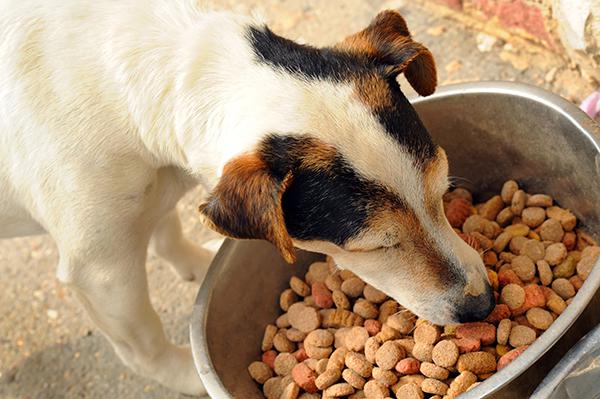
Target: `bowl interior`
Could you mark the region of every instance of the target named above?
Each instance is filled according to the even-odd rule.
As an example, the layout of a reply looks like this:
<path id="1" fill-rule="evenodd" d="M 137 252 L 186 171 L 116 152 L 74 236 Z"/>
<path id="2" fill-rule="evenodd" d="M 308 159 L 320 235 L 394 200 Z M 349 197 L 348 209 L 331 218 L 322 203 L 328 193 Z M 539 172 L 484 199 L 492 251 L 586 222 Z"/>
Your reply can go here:
<path id="1" fill-rule="evenodd" d="M 482 200 L 499 191 L 503 181 L 509 178 L 517 179 L 527 191 L 551 194 L 563 206 L 573 210 L 591 233 L 598 237 L 599 217 L 594 204 L 600 203 L 600 185 L 598 179 L 600 160 L 598 148 L 590 133 L 594 126 L 582 127 L 589 121 L 569 103 L 539 90 L 509 84 L 493 86 L 493 90 L 487 90 L 485 85 L 464 86 L 460 89 L 442 90 L 438 95 L 416 102 L 415 107 L 434 138 L 446 150 L 450 163 L 451 175 L 463 178 L 460 183 L 474 190 Z M 286 288 L 291 275 L 303 276 L 307 267 L 318 255 L 300 252 L 296 265 L 286 265 L 270 244 L 257 241 L 228 241 L 221 250 L 196 302 L 203 320 L 193 319 L 192 334 L 195 355 L 201 376 L 214 397 L 227 397 L 223 392 L 229 392 L 231 397 L 249 399 L 263 397 L 258 387 L 250 378 L 246 370 L 249 363 L 259 358 L 261 341 L 265 325 L 273 322 L 279 314 L 278 294 Z"/>

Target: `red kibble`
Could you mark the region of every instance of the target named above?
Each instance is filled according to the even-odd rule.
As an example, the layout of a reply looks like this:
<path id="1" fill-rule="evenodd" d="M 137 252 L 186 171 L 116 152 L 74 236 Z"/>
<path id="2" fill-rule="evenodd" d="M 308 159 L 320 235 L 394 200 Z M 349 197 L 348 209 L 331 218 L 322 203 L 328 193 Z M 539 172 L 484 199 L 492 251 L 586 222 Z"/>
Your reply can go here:
<path id="1" fill-rule="evenodd" d="M 308 359 L 308 355 L 306 353 L 305 349 L 302 347 L 292 354 L 294 354 L 294 356 L 298 362 L 302 362 L 307 359 Z"/>
<path id="2" fill-rule="evenodd" d="M 318 390 L 315 383 L 315 380 L 317 376 L 315 372 L 309 368 L 306 364 L 302 363 L 298 363 L 292 370 L 291 374 L 293 379 L 296 384 L 309 393 L 316 393 Z"/>
<path id="3" fill-rule="evenodd" d="M 457 228 L 461 228 L 465 221 L 471 214 L 471 204 L 466 200 L 462 198 L 453 198 L 448 204 L 446 208 L 446 216 L 451 226 Z"/>
<path id="4" fill-rule="evenodd" d="M 528 345 L 524 346 L 517 348 L 510 351 L 504 355 L 498 360 L 497 369 L 499 371 L 515 359 L 528 348 Z"/>
<path id="5" fill-rule="evenodd" d="M 374 336 L 375 335 L 381 331 L 381 324 L 382 323 L 377 320 L 373 319 L 366 319 L 364 323 L 364 328 L 366 329 L 370 336 Z"/>
<path id="6" fill-rule="evenodd" d="M 457 339 L 453 339 L 453 341 L 457 346 L 459 348 L 459 352 L 461 353 L 465 353 L 479 351 L 481 346 L 481 343 L 479 339 L 469 338 L 459 338 Z"/>
<path id="7" fill-rule="evenodd" d="M 496 338 L 496 327 L 491 324 L 483 322 L 472 322 L 463 324 L 457 327 L 456 332 L 456 337 L 460 339 L 463 338 L 469 338 L 479 340 L 481 344 L 486 345 L 490 345 L 494 343 Z"/>
<path id="8" fill-rule="evenodd" d="M 511 313 L 510 308 L 505 304 L 497 304 L 493 310 L 487 317 L 485 321 L 489 323 L 498 324 L 502 319 L 506 319 L 510 317 Z"/>
<path id="9" fill-rule="evenodd" d="M 577 241 L 576 233 L 572 232 L 566 232 L 563 237 L 562 242 L 565 246 L 567 250 L 567 251 L 571 251 L 575 249 Z"/>
<path id="10" fill-rule="evenodd" d="M 410 357 L 401 360 L 397 363 L 395 367 L 396 371 L 402 374 L 408 375 L 417 374 L 420 372 L 420 364 L 419 360 Z"/>
<path id="11" fill-rule="evenodd" d="M 327 287 L 325 283 L 321 282 L 313 282 L 311 289 L 312 295 L 316 305 L 321 308 L 327 309 L 333 307 L 333 301 L 332 294 Z"/>
<path id="12" fill-rule="evenodd" d="M 273 350 L 265 351 L 262 355 L 262 362 L 266 364 L 272 369 L 274 369 L 274 363 L 275 359 L 277 356 L 277 352 Z"/>
<path id="13" fill-rule="evenodd" d="M 528 310 L 534 307 L 539 307 L 543 308 L 546 303 L 546 299 L 543 288 L 538 285 L 532 284 L 524 287 L 525 295 L 525 301 L 523 305 L 517 309 L 513 310 L 513 315 L 520 315 L 524 313 Z"/>
<path id="14" fill-rule="evenodd" d="M 516 284 L 522 286 L 523 286 L 523 283 L 514 271 L 510 269 L 503 269 L 499 271 L 498 276 L 499 283 L 501 287 L 502 287 L 509 284 Z"/>

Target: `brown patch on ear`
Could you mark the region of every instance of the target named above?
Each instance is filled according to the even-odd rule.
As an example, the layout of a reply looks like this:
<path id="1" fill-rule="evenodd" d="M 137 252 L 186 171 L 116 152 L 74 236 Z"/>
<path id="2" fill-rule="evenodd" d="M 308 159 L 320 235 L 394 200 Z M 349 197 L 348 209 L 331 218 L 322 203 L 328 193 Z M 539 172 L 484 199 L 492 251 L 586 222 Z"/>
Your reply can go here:
<path id="1" fill-rule="evenodd" d="M 364 103 L 368 105 L 374 110 L 381 110 L 392 106 L 392 100 L 387 83 L 378 75 L 373 74 L 371 75 L 358 75 L 354 80 L 356 87 L 356 93 Z"/>
<path id="2" fill-rule="evenodd" d="M 391 76 L 395 76 L 403 72 L 411 85 L 420 95 L 425 96 L 432 94 L 435 90 L 437 83 L 435 63 L 431 52 L 423 45 L 413 41 L 404 19 L 399 12 L 392 10 L 388 10 L 380 12 L 367 28 L 347 38 L 335 47 L 355 54 L 364 55 L 376 60 L 383 65 L 388 66 L 387 73 Z"/>
<path id="3" fill-rule="evenodd" d="M 212 229 L 228 237 L 243 239 L 264 239 L 269 241 L 277 247 L 286 261 L 292 264 L 295 260 L 292 240 L 286 228 L 281 203 L 283 194 L 293 179 L 291 172 L 282 179 L 278 179 L 272 175 L 264 161 L 253 153 L 239 156 L 228 162 L 224 167 L 222 176 L 206 202 L 199 207 L 202 221 Z"/>

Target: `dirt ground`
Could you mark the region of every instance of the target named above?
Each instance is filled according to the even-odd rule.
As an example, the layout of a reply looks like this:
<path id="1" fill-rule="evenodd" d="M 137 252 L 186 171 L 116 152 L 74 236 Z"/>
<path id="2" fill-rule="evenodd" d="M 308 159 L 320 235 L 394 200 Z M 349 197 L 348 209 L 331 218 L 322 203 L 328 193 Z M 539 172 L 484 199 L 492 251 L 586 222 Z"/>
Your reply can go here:
<path id="1" fill-rule="evenodd" d="M 107 341 L 87 318 L 72 294 L 58 283 L 54 274 L 58 256 L 53 240 L 48 235 L 0 241 L 0 385 L 0 398 L 176 398 L 182 396 L 163 388 L 152 381 L 134 375 L 120 363 Z M 460 25 L 439 8 L 419 6 L 410 1 L 388 0 L 320 0 L 220 0 L 210 2 L 214 6 L 244 13 L 259 11 L 266 15 L 274 31 L 291 38 L 316 45 L 329 45 L 364 27 L 379 10 L 385 8 L 399 8 L 406 18 L 415 38 L 428 46 L 436 57 L 441 84 L 483 80 L 515 80 L 543 87 L 559 94 L 576 103 L 596 88 L 559 57 L 534 47 L 522 48 Z M 154 305 L 162 318 L 168 335 L 177 343 L 187 343 L 188 322 L 198 285 L 180 281 L 166 263 L 150 254 L 148 264 L 150 290 Z M 192 192 L 180 204 L 186 234 L 193 238 L 203 234 L 194 213 L 200 192 Z"/>

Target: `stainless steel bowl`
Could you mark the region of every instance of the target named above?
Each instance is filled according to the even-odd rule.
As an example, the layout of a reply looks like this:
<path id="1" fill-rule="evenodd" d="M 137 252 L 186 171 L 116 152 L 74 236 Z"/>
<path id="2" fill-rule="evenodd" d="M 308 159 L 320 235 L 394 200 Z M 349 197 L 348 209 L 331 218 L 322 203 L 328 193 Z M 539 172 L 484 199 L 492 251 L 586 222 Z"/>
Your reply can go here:
<path id="1" fill-rule="evenodd" d="M 506 178 L 516 179 L 530 192 L 550 193 L 562 206 L 572 209 L 593 236 L 600 238 L 599 208 L 600 200 L 600 131 L 597 125 L 570 102 L 538 88 L 507 82 L 483 82 L 450 86 L 440 89 L 435 95 L 413 102 L 416 109 L 436 141 L 444 147 L 449 157 L 452 175 L 463 177 L 482 200 L 498 190 Z M 294 266 L 285 264 L 270 244 L 257 241 L 226 241 L 217 255 L 196 300 L 191 323 L 191 342 L 197 369 L 212 399 L 229 398 L 250 399 L 263 397 L 259 389 L 246 372 L 248 364 L 260 357 L 260 344 L 264 327 L 279 315 L 278 296 L 292 275 L 302 275 L 316 255 L 303 252 Z M 588 331 L 600 322 L 600 267 L 596 267 L 571 304 L 549 329 L 516 360 L 495 375 L 461 397 L 467 399 L 488 397 L 501 398 L 519 398 L 528 396 L 558 360 Z"/>

